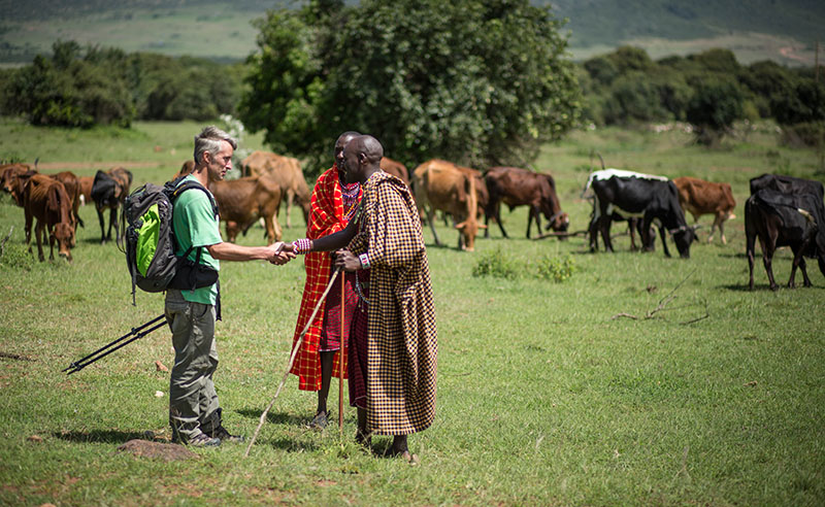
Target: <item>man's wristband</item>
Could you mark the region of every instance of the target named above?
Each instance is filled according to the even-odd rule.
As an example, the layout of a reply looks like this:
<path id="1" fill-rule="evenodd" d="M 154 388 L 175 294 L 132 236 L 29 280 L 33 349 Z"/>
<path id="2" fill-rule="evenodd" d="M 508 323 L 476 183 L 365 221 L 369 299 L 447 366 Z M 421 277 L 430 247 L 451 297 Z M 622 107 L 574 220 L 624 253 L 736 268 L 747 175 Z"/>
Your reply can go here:
<path id="1" fill-rule="evenodd" d="M 369 269 L 370 267 L 369 257 L 367 253 L 363 253 L 358 256 L 358 257 L 362 267 L 362 269 Z"/>
<path id="2" fill-rule="evenodd" d="M 292 243 L 293 247 L 293 252 L 296 254 L 304 254 L 310 251 L 312 246 L 312 241 L 307 238 L 304 238 L 296 240 Z"/>

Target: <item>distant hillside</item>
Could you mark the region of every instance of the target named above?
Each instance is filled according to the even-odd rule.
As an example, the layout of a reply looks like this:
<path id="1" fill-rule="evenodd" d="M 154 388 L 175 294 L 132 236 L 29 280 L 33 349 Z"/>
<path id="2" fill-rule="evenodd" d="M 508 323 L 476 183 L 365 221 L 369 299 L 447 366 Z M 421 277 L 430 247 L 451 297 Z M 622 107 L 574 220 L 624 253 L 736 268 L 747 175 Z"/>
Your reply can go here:
<path id="1" fill-rule="evenodd" d="M 673 54 L 696 53 L 712 47 L 732 49 L 743 64 L 767 58 L 789 65 L 813 65 L 816 39 L 825 40 L 825 0 L 694 0 L 533 0 L 539 4 L 551 4 L 557 17 L 570 19 L 565 28 L 571 32 L 570 47 L 573 57 L 579 60 L 610 51 L 621 45 L 632 45 L 644 48 L 655 58 Z M 188 54 L 222 60 L 239 60 L 255 50 L 255 31 L 248 23 L 264 14 L 267 9 L 283 5 L 300 5 L 302 1 L 284 0 L 119 0 L 0 0 L 0 64 L 28 63 L 37 52 L 48 52 L 55 39 L 120 47 L 128 51 L 150 51 L 173 55 Z"/>
<path id="2" fill-rule="evenodd" d="M 724 47 L 735 52 L 739 60 L 746 63 L 768 58 L 790 65 L 814 65 L 814 46 L 818 38 L 825 42 L 825 0 L 722 0 L 686 2 L 682 0 L 540 0 L 536 3 L 551 4 L 559 17 L 569 18 L 567 27 L 571 32 L 570 46 L 574 55 L 581 58 L 604 52 L 621 45 L 632 45 L 645 48 L 655 58 L 671 54 L 685 54 L 698 52 L 713 47 Z"/>

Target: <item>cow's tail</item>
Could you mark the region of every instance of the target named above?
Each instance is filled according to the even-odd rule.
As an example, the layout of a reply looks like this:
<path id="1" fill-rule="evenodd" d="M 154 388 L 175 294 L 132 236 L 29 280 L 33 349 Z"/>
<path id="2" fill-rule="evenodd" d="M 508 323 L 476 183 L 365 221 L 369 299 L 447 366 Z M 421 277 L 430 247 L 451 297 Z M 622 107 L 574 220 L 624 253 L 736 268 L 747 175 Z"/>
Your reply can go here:
<path id="1" fill-rule="evenodd" d="M 594 178 L 595 173 L 591 173 L 588 178 L 584 186 L 580 195 L 580 198 L 585 199 L 589 199 L 593 198 L 593 194 L 588 194 Z"/>

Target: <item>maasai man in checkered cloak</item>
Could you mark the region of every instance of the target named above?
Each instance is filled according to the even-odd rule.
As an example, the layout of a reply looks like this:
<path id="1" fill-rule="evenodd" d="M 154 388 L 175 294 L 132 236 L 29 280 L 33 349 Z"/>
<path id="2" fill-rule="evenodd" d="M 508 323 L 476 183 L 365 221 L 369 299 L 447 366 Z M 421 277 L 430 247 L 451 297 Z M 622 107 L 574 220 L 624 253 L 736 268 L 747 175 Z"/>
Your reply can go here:
<path id="1" fill-rule="evenodd" d="M 395 436 L 389 452 L 414 463 L 416 459 L 407 448 L 407 435 L 426 429 L 432 424 L 435 410 L 437 334 L 427 256 L 415 203 L 403 181 L 381 171 L 379 167 L 384 148 L 372 136 L 359 136 L 350 141 L 344 149 L 344 167 L 348 181 L 359 181 L 362 185 L 363 196 L 359 210 L 344 231 L 313 241 L 306 240 L 297 250 L 327 251 L 348 244 L 347 249 L 337 251 L 335 264 L 349 271 L 370 268 L 368 335 L 366 346 L 367 408 L 359 411 L 359 432 L 356 438 L 369 446 L 369 434 Z M 350 356 L 364 352 L 353 349 Z M 351 341 L 356 349 L 360 345 Z"/>
<path id="2" fill-rule="evenodd" d="M 328 421 L 327 400 L 332 376 L 339 377 L 341 356 L 337 353 L 341 346 L 340 327 L 342 315 L 340 277 L 336 277 L 326 300 L 321 303 L 322 310 L 310 325 L 303 339 L 291 372 L 299 377 L 299 390 L 318 391 L 318 403 L 316 413 L 310 425 L 323 430 Z M 307 232 L 308 239 L 316 239 L 343 230 L 354 215 L 362 194 L 359 182 L 348 183 L 343 180 L 343 172 L 338 168 L 343 162 L 343 149 L 347 142 L 361 134 L 354 132 L 345 132 L 338 137 L 334 146 L 335 164 L 319 177 L 313 189 Z M 301 332 L 306 326 L 330 279 L 332 262 L 328 252 L 310 252 L 305 256 L 306 280 L 294 336 L 293 348 L 297 342 Z M 346 277 L 344 305 L 344 339 L 348 339 L 351 328 L 352 319 L 358 309 L 358 297 L 355 287 L 357 273 L 348 273 Z M 347 366 L 347 358 L 345 354 L 343 358 L 345 373 Z M 357 329 L 366 333 L 366 324 Z M 361 273 L 361 280 L 365 279 L 367 274 Z"/>

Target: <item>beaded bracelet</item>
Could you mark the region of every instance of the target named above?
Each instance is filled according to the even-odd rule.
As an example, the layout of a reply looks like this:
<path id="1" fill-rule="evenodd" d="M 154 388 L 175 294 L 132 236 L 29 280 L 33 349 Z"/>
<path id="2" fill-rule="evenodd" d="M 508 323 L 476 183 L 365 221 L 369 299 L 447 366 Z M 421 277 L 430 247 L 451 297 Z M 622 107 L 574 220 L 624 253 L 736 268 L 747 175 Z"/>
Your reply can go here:
<path id="1" fill-rule="evenodd" d="M 359 255 L 359 260 L 362 266 L 362 269 L 369 269 L 370 267 L 369 257 L 367 253 L 363 253 Z"/>
<path id="2" fill-rule="evenodd" d="M 293 252 L 296 254 L 304 254 L 310 251 L 311 247 L 311 240 L 307 238 L 303 238 L 297 240 L 292 243 L 293 247 Z"/>

